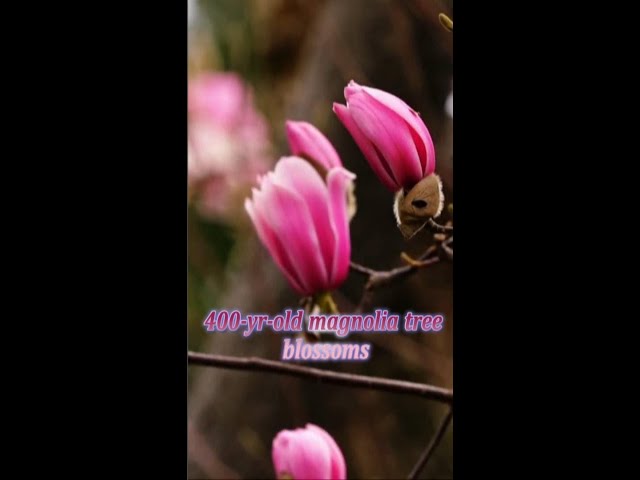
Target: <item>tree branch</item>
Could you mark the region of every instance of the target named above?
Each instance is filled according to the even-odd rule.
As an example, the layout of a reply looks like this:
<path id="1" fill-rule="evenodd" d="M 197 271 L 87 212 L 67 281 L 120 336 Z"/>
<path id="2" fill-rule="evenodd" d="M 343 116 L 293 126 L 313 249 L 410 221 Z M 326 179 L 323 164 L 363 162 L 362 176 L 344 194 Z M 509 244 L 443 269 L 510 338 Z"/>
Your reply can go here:
<path id="1" fill-rule="evenodd" d="M 365 267 L 354 262 L 349 263 L 351 270 L 357 273 L 363 274 L 369 277 L 364 287 L 360 303 L 355 312 L 362 312 L 368 309 L 372 300 L 373 294 L 373 290 L 397 280 L 401 279 L 411 274 L 421 268 L 429 266 L 439 262 L 440 258 L 437 256 L 431 256 L 438 251 L 438 245 L 432 245 L 415 261 L 407 265 L 387 271 L 378 271 Z"/>
<path id="2" fill-rule="evenodd" d="M 451 226 L 446 226 L 438 224 L 433 218 L 429 218 L 427 222 L 427 226 L 432 232 L 439 233 L 453 233 L 453 227 Z"/>
<path id="3" fill-rule="evenodd" d="M 453 250 L 450 245 L 453 243 L 453 236 L 452 236 L 447 239 L 441 243 L 441 247 L 443 251 L 449 260 L 453 260 Z"/>
<path id="4" fill-rule="evenodd" d="M 437 251 L 436 245 L 432 245 L 420 256 L 417 263 L 395 268 L 387 271 L 379 271 L 368 268 L 353 262 L 350 263 L 350 268 L 355 272 L 369 276 L 367 283 L 370 289 L 376 288 L 382 286 L 395 280 L 404 277 L 420 268 L 430 265 L 439 261 L 438 257 L 427 258 Z"/>
<path id="5" fill-rule="evenodd" d="M 414 395 L 449 404 L 453 403 L 453 391 L 451 390 L 431 385 L 378 377 L 373 377 L 325 370 L 254 357 L 238 357 L 192 352 L 188 352 L 188 363 L 192 365 L 208 366 L 229 369 L 266 372 L 287 375 L 317 381 L 323 383 L 398 393 Z"/>
<path id="6" fill-rule="evenodd" d="M 447 414 L 439 426 L 435 434 L 432 438 L 408 477 L 409 480 L 417 479 L 420 473 L 426 465 L 432 454 L 442 438 L 452 418 L 453 412 L 452 408 L 450 408 Z"/>
<path id="7" fill-rule="evenodd" d="M 350 261 L 350 267 L 354 272 L 359 273 L 370 276 L 374 275 L 380 272 L 377 271 L 363 266 L 356 263 L 352 261 L 351 263 Z"/>

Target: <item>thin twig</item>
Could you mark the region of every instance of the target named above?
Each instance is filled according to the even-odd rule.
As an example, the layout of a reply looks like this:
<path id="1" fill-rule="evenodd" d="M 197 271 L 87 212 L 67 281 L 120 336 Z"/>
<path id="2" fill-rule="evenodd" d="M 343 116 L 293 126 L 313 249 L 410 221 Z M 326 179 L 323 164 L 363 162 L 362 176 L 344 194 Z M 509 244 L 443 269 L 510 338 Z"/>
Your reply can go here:
<path id="1" fill-rule="evenodd" d="M 450 246 L 450 245 L 453 241 L 453 236 L 452 236 L 448 238 L 448 239 L 441 243 L 441 247 L 445 254 L 449 260 L 453 260 L 453 250 Z"/>
<path id="2" fill-rule="evenodd" d="M 432 232 L 441 233 L 453 233 L 453 227 L 451 226 L 447 226 L 438 224 L 433 218 L 429 218 L 426 225 Z"/>
<path id="3" fill-rule="evenodd" d="M 419 260 L 418 264 L 404 266 L 402 267 L 398 267 L 388 271 L 378 272 L 369 279 L 368 284 L 370 289 L 378 288 L 398 279 L 403 278 L 407 276 L 420 268 L 423 268 L 436 263 L 440 260 L 438 256 L 423 260 Z"/>
<path id="4" fill-rule="evenodd" d="M 370 276 L 378 273 L 378 271 L 365 267 L 354 262 L 350 262 L 350 267 L 354 272 L 359 273 Z"/>
<path id="5" fill-rule="evenodd" d="M 357 388 L 365 388 L 396 393 L 410 394 L 450 404 L 453 402 L 453 391 L 451 390 L 431 385 L 378 377 L 373 377 L 325 370 L 254 357 L 239 357 L 188 352 L 188 363 L 192 365 L 198 365 L 240 370 L 259 371 L 286 375 L 313 380 L 320 382 Z"/>
<path id="6" fill-rule="evenodd" d="M 416 261 L 416 263 L 399 267 L 386 271 L 379 271 L 368 268 L 353 262 L 350 263 L 350 268 L 355 272 L 370 276 L 367 283 L 371 288 L 376 288 L 399 278 L 406 276 L 420 268 L 436 263 L 439 260 L 437 256 L 429 258 L 437 249 L 436 245 L 431 245 Z"/>
<path id="7" fill-rule="evenodd" d="M 426 260 L 420 261 L 415 259 L 410 256 L 405 252 L 402 252 L 400 256 L 401 256 L 402 260 L 410 266 L 414 267 L 417 269 L 427 266 L 430 264 L 430 260 Z"/>
<path id="8" fill-rule="evenodd" d="M 413 264 L 398 267 L 388 271 L 379 271 L 368 268 L 353 262 L 350 263 L 350 268 L 355 272 L 362 274 L 367 275 L 368 279 L 364 287 L 361 299 L 359 305 L 355 312 L 362 312 L 368 309 L 372 300 L 373 294 L 373 290 L 387 284 L 405 277 L 422 268 L 438 263 L 441 259 L 437 256 L 431 256 L 438 250 L 438 246 L 432 244 Z"/>
<path id="9" fill-rule="evenodd" d="M 416 463 L 408 477 L 409 480 L 417 479 L 420 473 L 426 465 L 429 459 L 442 438 L 452 418 L 453 412 L 452 408 L 450 408 L 447 414 L 439 426 L 435 434 L 423 452 L 417 463 Z"/>

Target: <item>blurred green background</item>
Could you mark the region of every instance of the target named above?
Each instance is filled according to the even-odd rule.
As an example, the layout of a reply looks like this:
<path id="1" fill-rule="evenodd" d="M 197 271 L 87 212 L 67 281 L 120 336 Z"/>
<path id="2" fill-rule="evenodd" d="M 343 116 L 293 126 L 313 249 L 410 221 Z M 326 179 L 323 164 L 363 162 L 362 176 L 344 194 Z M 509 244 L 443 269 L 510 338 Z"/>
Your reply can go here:
<path id="1" fill-rule="evenodd" d="M 452 14 L 452 1 L 420 0 L 207 0 L 189 2 L 189 78 L 194 79 L 209 72 L 236 72 L 252 93 L 251 105 L 263 116 L 268 132 L 265 160 L 269 167 L 288 152 L 284 134 L 285 119 L 310 121 L 323 131 L 335 146 L 346 168 L 357 174 L 356 191 L 358 212 L 351 224 L 352 260 L 373 268 L 388 269 L 401 265 L 400 252 L 419 255 L 431 241 L 431 234 L 423 231 L 407 243 L 397 230 L 391 209 L 392 195 L 384 189 L 331 109 L 333 101 L 344 102 L 342 90 L 350 80 L 397 94 L 419 112 L 432 133 L 437 152 L 437 173 L 443 178 L 447 203 L 453 201 L 452 120 L 444 108 L 453 86 L 452 35 L 439 25 L 438 13 Z M 189 366 L 189 478 L 274 478 L 271 462 L 271 439 L 280 430 L 316 423 L 331 433 L 344 451 L 349 478 L 405 478 L 436 429 L 446 409 L 436 402 L 385 393 L 318 385 L 313 382 L 258 373 L 237 372 Z M 201 325 L 210 309 L 229 308 L 274 314 L 299 302 L 256 236 L 242 205 L 252 186 L 245 181 L 229 190 L 226 207 L 212 215 L 204 214 L 196 193 L 190 192 L 188 211 L 188 349 L 205 352 L 279 359 L 282 337 L 269 331 L 247 338 L 231 333 L 208 334 Z M 452 348 L 452 265 L 443 263 L 376 293 L 374 304 L 398 312 L 443 312 L 446 330 L 437 334 L 352 334 L 348 340 L 373 343 L 372 361 L 364 363 L 328 363 L 323 368 L 425 382 L 451 388 L 453 381 Z M 451 427 L 421 478 L 452 478 Z M 349 311 L 359 300 L 364 280 L 352 274 L 335 297 L 341 311 Z"/>

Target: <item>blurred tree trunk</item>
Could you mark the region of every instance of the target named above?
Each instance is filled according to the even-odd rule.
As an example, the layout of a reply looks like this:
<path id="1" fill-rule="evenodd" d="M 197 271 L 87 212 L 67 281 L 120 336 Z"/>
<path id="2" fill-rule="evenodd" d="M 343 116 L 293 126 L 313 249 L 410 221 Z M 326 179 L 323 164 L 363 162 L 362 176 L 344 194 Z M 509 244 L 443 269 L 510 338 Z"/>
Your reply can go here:
<path id="1" fill-rule="evenodd" d="M 434 1 L 364 0 L 324 1 L 305 37 L 294 76 L 283 81 L 278 92 L 287 99 L 280 124 L 287 118 L 311 121 L 327 134 L 340 154 L 346 167 L 357 175 L 358 212 L 351 225 L 353 260 L 376 269 L 388 269 L 400 265 L 399 252 L 417 255 L 427 247 L 431 235 L 425 231 L 406 243 L 397 229 L 392 212 L 392 195 L 384 189 L 331 109 L 333 102 L 344 103 L 343 88 L 351 80 L 395 93 L 420 112 L 433 135 L 437 154 L 437 171 L 443 178 L 448 202 L 452 200 L 452 129 L 443 107 L 452 83 L 452 36 L 438 24 L 438 13 L 451 10 Z M 349 478 L 395 478 L 407 476 L 445 411 L 441 404 L 383 393 L 317 385 L 312 382 L 257 373 L 245 373 L 196 367 L 189 402 L 189 417 L 195 437 L 190 436 L 189 478 L 229 478 L 233 473 L 242 478 L 273 478 L 270 455 L 271 439 L 281 428 L 292 428 L 310 422 L 319 424 L 332 433 L 345 452 Z M 439 334 L 353 335 L 348 339 L 373 342 L 372 360 L 364 364 L 329 364 L 328 368 L 452 386 L 452 265 L 443 264 L 420 271 L 409 279 L 376 293 L 374 304 L 398 312 L 441 312 L 446 316 L 445 330 Z M 223 306 L 250 312 L 276 313 L 298 301 L 250 230 Z M 225 354 L 279 358 L 282 337 L 267 332 L 247 338 L 230 334 L 212 335 L 204 351 Z M 422 476 L 452 478 L 451 436 L 449 432 Z M 352 274 L 336 298 L 342 309 L 359 302 L 363 281 Z"/>

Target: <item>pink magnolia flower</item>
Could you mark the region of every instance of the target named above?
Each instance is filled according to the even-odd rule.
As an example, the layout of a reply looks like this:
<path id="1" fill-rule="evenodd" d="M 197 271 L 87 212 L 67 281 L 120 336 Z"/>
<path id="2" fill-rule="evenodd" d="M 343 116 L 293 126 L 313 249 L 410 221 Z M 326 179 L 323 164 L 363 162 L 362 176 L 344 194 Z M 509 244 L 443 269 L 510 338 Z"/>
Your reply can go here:
<path id="1" fill-rule="evenodd" d="M 378 89 L 361 86 L 351 81 L 344 91 L 347 105 L 333 103 L 333 110 L 354 139 L 374 171 L 385 186 L 391 191 L 408 190 L 435 170 L 435 151 L 430 133 L 419 115 L 398 97 Z"/>
<path id="2" fill-rule="evenodd" d="M 294 121 L 288 120 L 286 123 L 286 130 L 287 138 L 291 152 L 295 155 L 304 157 L 315 162 L 326 170 L 336 167 L 342 167 L 342 163 L 338 154 L 333 146 L 329 141 L 316 127 L 309 123 L 301 121 Z"/>
<path id="3" fill-rule="evenodd" d="M 200 212 L 206 216 L 215 218 L 226 215 L 233 201 L 235 193 L 250 185 L 258 174 L 266 172 L 270 166 L 269 155 L 270 143 L 266 121 L 255 108 L 250 90 L 239 76 L 233 73 L 205 73 L 190 81 L 188 92 L 188 178 L 189 188 Z"/>
<path id="4" fill-rule="evenodd" d="M 342 452 L 333 438 L 324 429 L 312 424 L 307 424 L 304 429 L 283 430 L 277 434 L 273 441 L 272 448 L 272 457 L 277 478 L 282 479 L 290 478 L 296 480 L 339 480 L 346 479 L 346 464 Z"/>
<path id="5" fill-rule="evenodd" d="M 259 188 L 254 188 L 252 198 L 245 200 L 245 207 L 257 231 L 258 235 L 293 288 L 302 295 L 309 295 L 338 288 L 348 275 L 351 248 L 350 241 L 347 196 L 350 183 L 356 176 L 341 167 L 330 168 L 325 179 L 304 159 L 292 156 L 281 158 L 273 171 L 259 178 Z"/>

